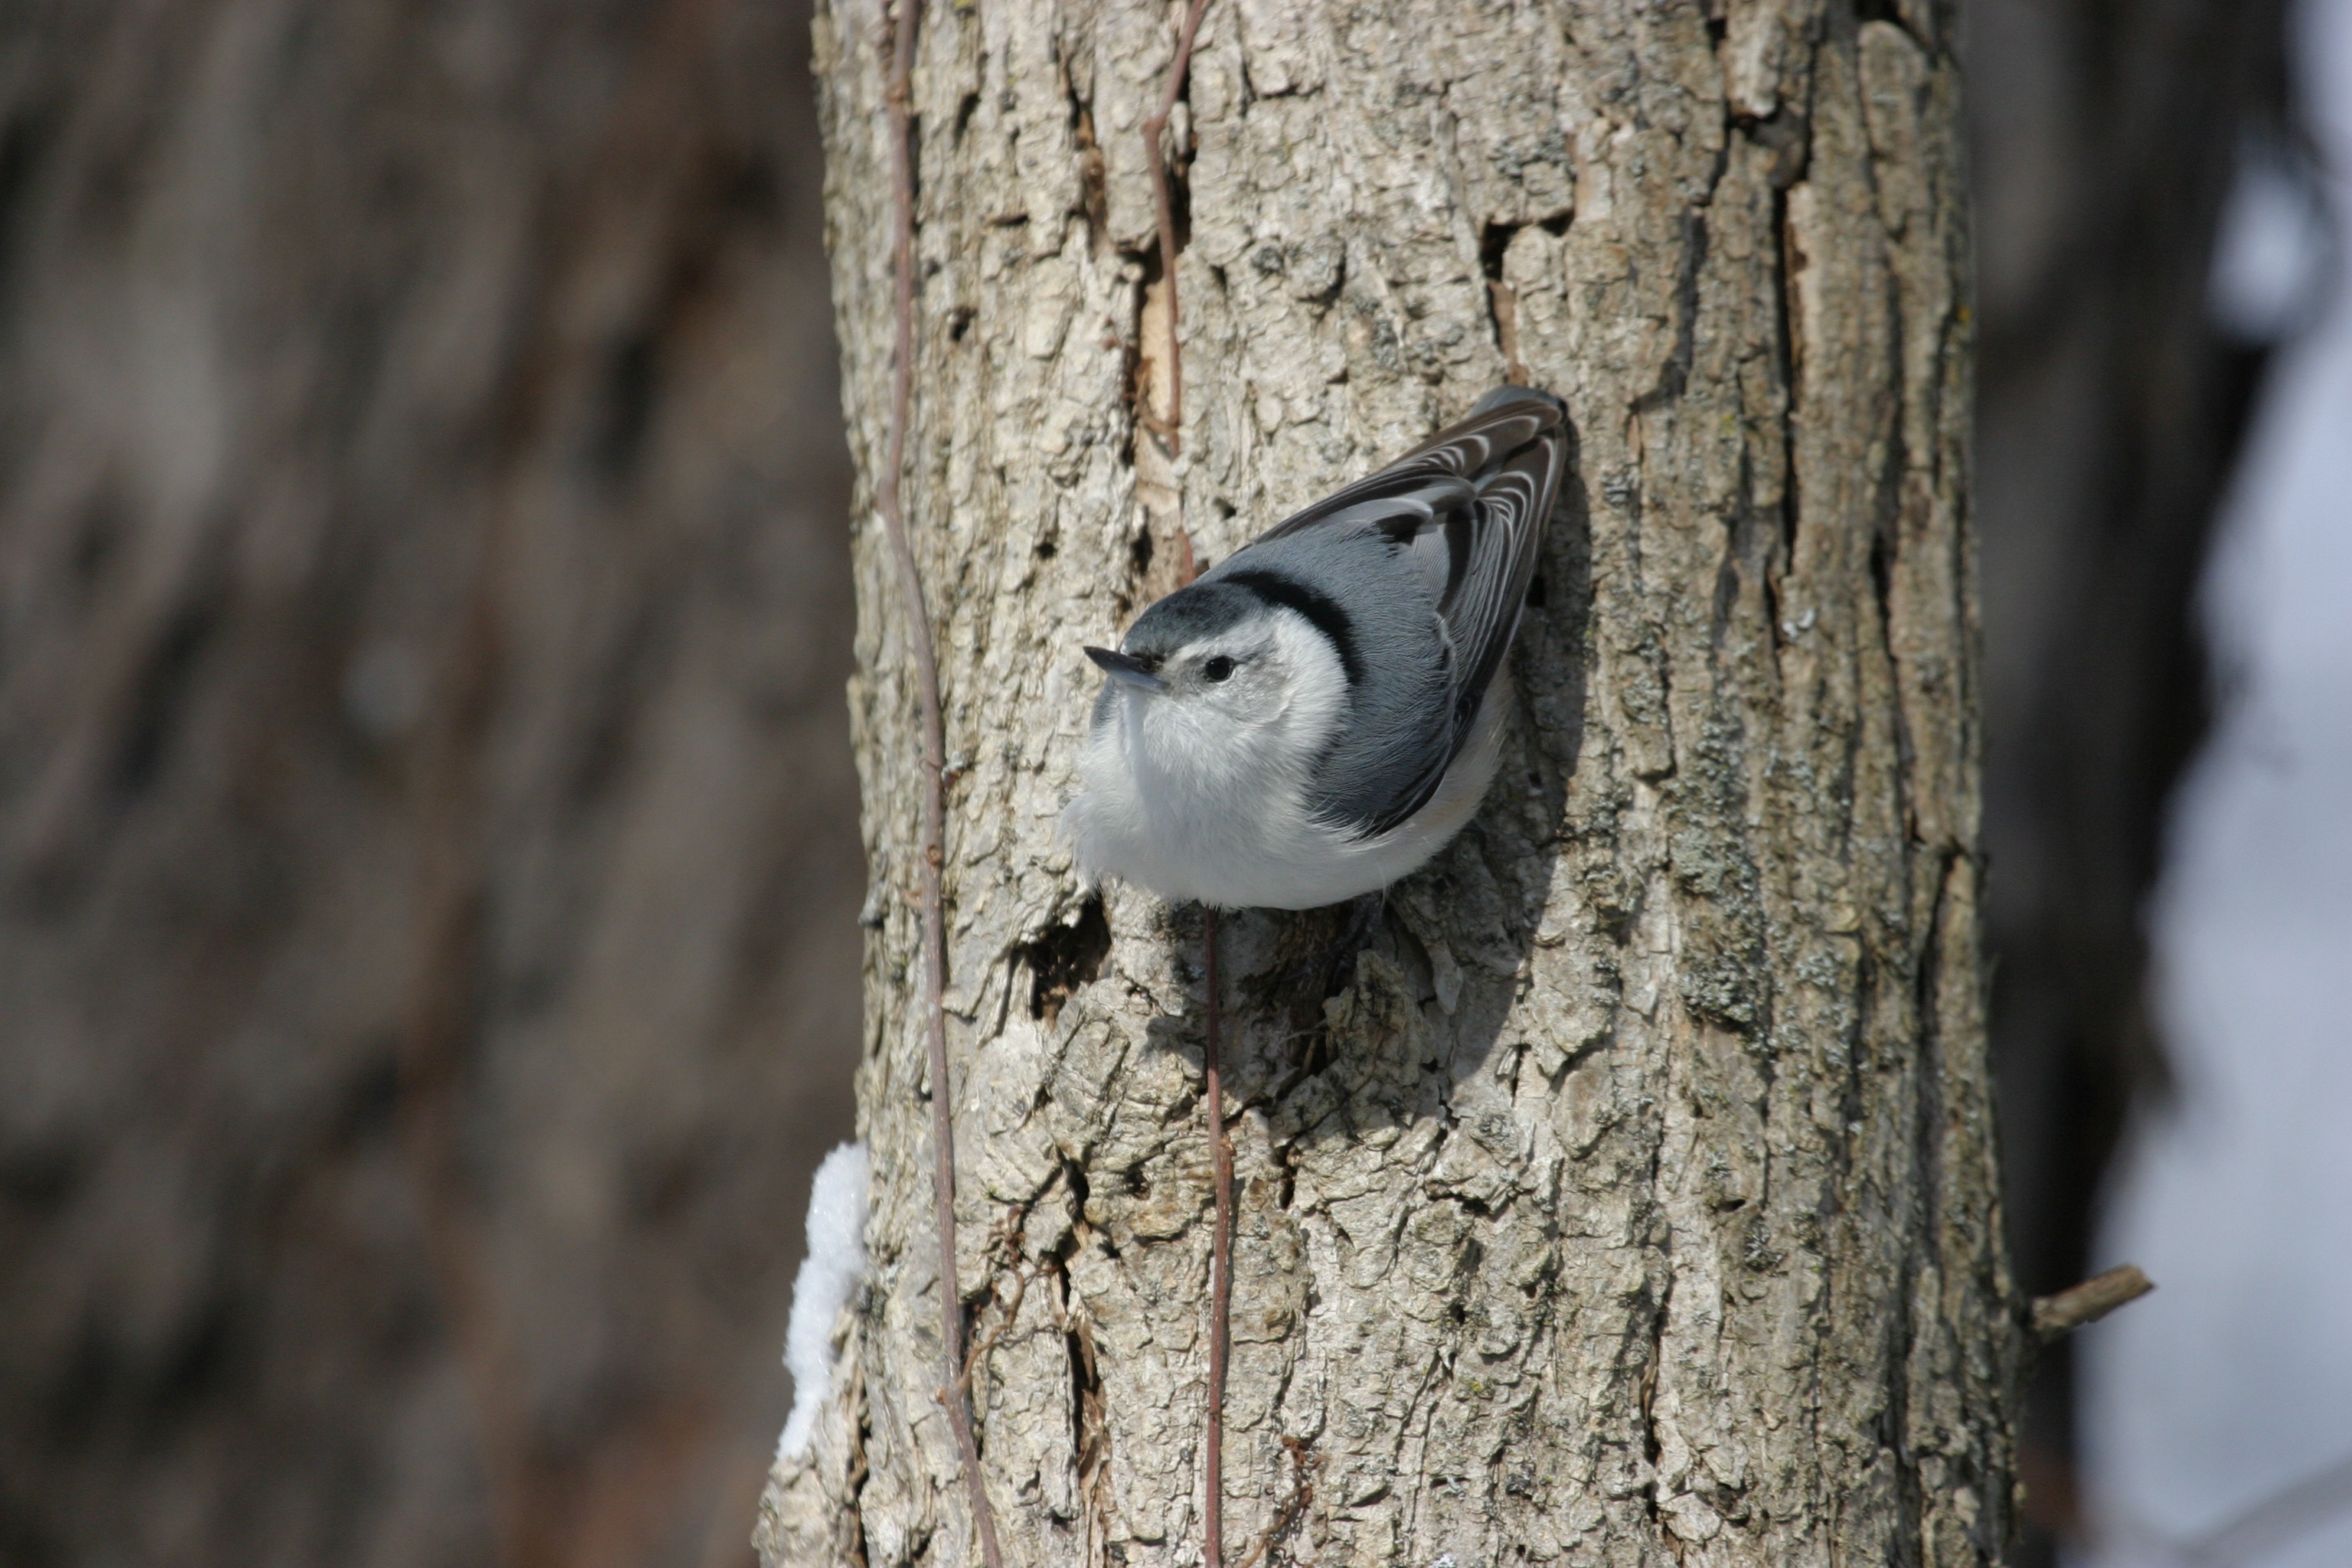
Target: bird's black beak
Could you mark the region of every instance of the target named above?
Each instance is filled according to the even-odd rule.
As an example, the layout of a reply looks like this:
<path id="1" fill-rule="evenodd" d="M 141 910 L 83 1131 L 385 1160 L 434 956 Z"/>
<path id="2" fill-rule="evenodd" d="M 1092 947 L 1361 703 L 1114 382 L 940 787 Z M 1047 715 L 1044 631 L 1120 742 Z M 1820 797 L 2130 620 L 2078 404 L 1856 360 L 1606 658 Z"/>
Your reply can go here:
<path id="1" fill-rule="evenodd" d="M 1160 692 L 1166 690 L 1166 682 L 1157 672 L 1154 663 L 1112 649 L 1087 645 L 1084 650 L 1089 658 L 1115 679 L 1144 690 Z"/>

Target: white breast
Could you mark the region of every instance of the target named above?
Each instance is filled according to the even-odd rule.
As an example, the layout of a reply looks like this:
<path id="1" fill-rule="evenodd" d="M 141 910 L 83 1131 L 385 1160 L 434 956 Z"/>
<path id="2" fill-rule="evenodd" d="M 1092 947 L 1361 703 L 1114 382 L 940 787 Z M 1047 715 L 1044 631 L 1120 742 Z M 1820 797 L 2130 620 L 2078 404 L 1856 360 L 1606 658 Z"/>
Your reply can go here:
<path id="1" fill-rule="evenodd" d="M 1111 716 L 1091 732 L 1080 762 L 1081 791 L 1064 813 L 1064 828 L 1084 869 L 1142 886 L 1171 901 L 1196 900 L 1222 907 L 1304 909 L 1336 903 L 1381 889 L 1421 866 L 1475 814 L 1496 768 L 1500 730 L 1498 705 L 1490 688 L 1468 742 L 1429 803 L 1406 823 L 1364 840 L 1315 816 L 1307 805 L 1313 765 L 1346 710 L 1346 679 L 1327 640 L 1300 617 L 1285 610 L 1278 618 L 1280 648 L 1293 674 L 1284 701 L 1244 726 L 1190 706 L 1119 688 Z"/>

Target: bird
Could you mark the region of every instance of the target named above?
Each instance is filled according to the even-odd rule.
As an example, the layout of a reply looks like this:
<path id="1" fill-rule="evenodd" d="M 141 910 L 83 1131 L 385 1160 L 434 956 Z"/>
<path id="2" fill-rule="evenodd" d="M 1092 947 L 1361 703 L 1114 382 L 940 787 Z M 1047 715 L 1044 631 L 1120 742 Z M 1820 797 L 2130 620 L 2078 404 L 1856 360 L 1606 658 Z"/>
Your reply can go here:
<path id="1" fill-rule="evenodd" d="M 1547 392 L 1504 385 L 1483 396 L 1465 417 L 1384 468 L 1291 516 L 1139 615 L 1115 647 L 1084 647 L 1106 678 L 1093 708 L 1061 828 L 1087 883 L 1118 879 L 1173 902 L 1194 900 L 1214 909 L 1311 910 L 1375 894 L 1427 862 L 1473 817 L 1497 768 L 1505 705 L 1497 694 L 1570 455 L 1567 409 Z"/>

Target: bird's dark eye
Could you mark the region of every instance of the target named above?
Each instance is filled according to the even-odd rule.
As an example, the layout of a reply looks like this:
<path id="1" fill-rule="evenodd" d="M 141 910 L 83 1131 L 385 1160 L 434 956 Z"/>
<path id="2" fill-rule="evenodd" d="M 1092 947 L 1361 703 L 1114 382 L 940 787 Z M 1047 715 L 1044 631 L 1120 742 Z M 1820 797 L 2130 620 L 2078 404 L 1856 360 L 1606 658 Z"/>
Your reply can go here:
<path id="1" fill-rule="evenodd" d="M 1223 656 L 1215 656 L 1205 661 L 1202 668 L 1202 672 L 1204 679 L 1212 682 L 1223 682 L 1234 673 L 1235 663 L 1233 658 Z"/>

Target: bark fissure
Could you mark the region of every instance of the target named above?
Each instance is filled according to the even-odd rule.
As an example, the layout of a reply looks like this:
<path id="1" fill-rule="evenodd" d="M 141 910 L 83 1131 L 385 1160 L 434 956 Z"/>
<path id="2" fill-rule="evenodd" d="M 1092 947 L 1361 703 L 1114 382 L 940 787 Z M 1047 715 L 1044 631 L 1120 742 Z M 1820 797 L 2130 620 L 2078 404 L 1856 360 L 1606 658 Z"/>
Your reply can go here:
<path id="1" fill-rule="evenodd" d="M 1190 58 L 1209 0 L 1192 0 L 1186 10 L 1160 107 L 1143 121 L 1141 132 L 1157 207 L 1156 250 L 1167 307 L 1165 359 L 1167 396 L 1164 405 L 1147 407 L 1143 422 L 1161 437 L 1171 458 L 1181 454 L 1183 378 L 1178 338 L 1181 323 L 1177 264 L 1184 247 L 1190 193 L 1182 161 L 1162 142 L 1174 108 L 1185 100 Z"/>

